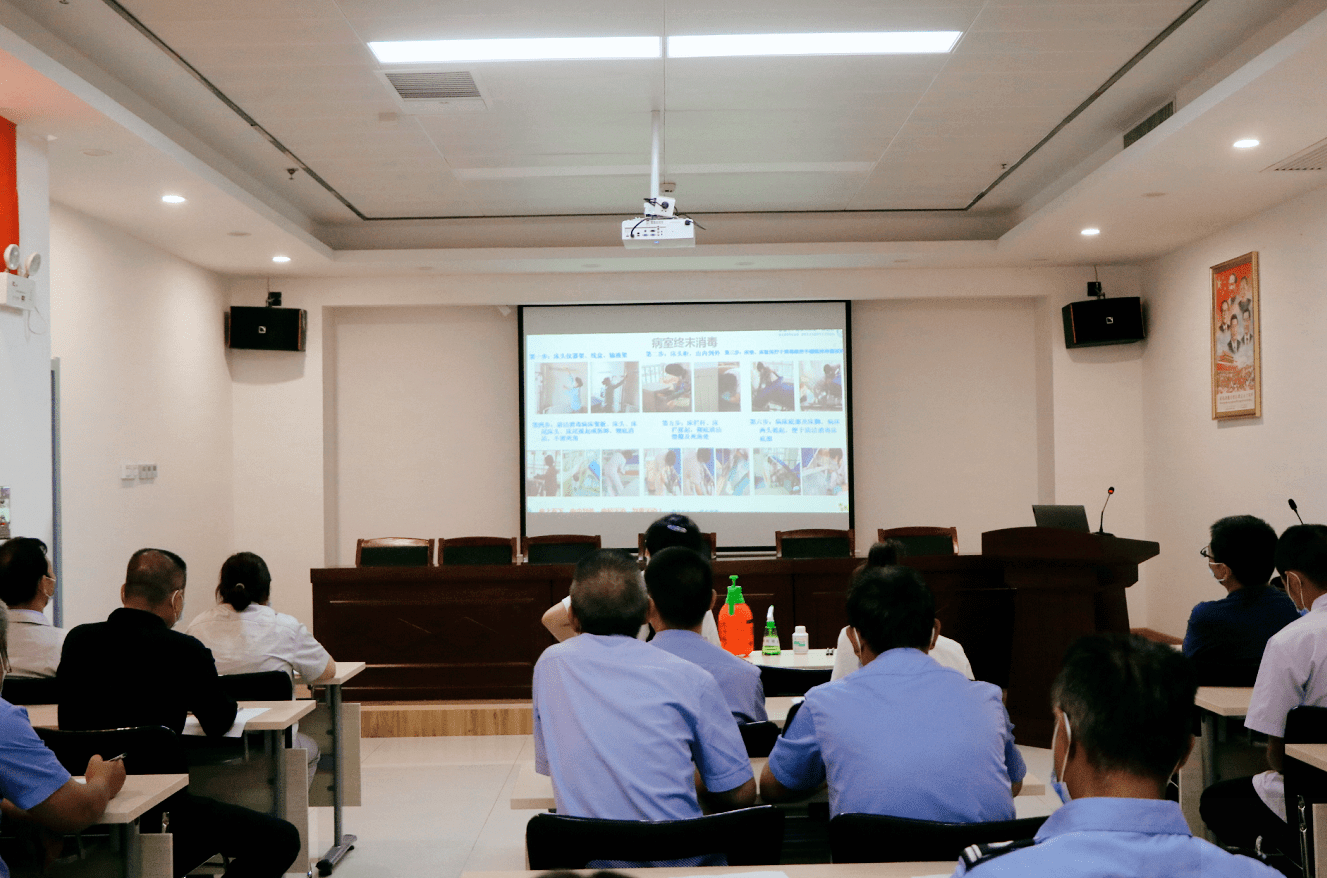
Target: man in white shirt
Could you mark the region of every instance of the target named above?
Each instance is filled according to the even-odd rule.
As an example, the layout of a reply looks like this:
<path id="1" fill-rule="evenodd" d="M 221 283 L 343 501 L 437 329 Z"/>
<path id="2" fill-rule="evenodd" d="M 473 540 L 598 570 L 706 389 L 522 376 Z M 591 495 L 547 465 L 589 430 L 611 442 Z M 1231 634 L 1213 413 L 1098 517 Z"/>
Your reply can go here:
<path id="1" fill-rule="evenodd" d="M 55 677 L 66 631 L 53 626 L 43 611 L 55 592 L 56 581 L 48 558 L 46 545 L 40 539 L 17 537 L 0 544 L 0 598 L 10 609 L 9 643 L 10 677 Z"/>
<path id="2" fill-rule="evenodd" d="M 1286 584 L 1286 591 L 1298 609 L 1309 609 L 1308 614 L 1288 624 L 1267 641 L 1253 691 L 1245 727 L 1269 735 L 1267 755 L 1270 770 L 1256 776 L 1221 782 L 1203 791 L 1200 815 L 1222 843 L 1253 850 L 1261 837 L 1261 850 L 1276 849 L 1297 860 L 1297 835 L 1288 825 L 1282 772 L 1286 718 L 1290 710 L 1300 706 L 1327 706 L 1327 525 L 1298 525 L 1288 528 L 1277 541 L 1274 561 Z"/>

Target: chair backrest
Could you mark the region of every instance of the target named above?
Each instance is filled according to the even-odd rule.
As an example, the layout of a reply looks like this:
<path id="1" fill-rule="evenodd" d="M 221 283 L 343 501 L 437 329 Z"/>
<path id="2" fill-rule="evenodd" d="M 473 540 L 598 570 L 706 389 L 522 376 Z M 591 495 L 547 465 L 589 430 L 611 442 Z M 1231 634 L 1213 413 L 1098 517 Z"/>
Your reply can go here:
<path id="1" fill-rule="evenodd" d="M 585 555 L 601 548 L 601 535 L 558 534 L 554 535 L 524 536 L 520 545 L 527 564 L 575 564 Z"/>
<path id="2" fill-rule="evenodd" d="M 877 537 L 879 541 L 893 539 L 899 541 L 903 546 L 907 556 L 951 555 L 959 552 L 957 532 L 956 527 L 918 527 L 878 528 Z"/>
<path id="3" fill-rule="evenodd" d="M 5 676 L 1 695 L 12 704 L 21 705 L 54 704 L 59 703 L 57 679 L 53 677 L 37 678 L 22 678 Z"/>
<path id="4" fill-rule="evenodd" d="M 776 531 L 776 555 L 780 558 L 812 558 L 851 557 L 855 552 L 855 537 L 854 530 L 822 529 L 799 529 L 801 530 Z"/>
<path id="5" fill-rule="evenodd" d="M 518 540 L 514 537 L 498 537 L 474 536 L 438 540 L 437 562 L 439 566 L 476 565 L 510 565 L 516 563 L 518 556 Z"/>
<path id="6" fill-rule="evenodd" d="M 708 544 L 710 560 L 714 560 L 717 556 L 717 532 L 702 532 L 700 537 Z M 644 558 L 646 549 L 646 535 L 643 533 L 638 533 L 638 557 Z"/>
<path id="7" fill-rule="evenodd" d="M 425 567 L 433 565 L 433 539 L 388 537 L 361 539 L 357 540 L 355 567 Z"/>
<path id="8" fill-rule="evenodd" d="M 1306 805 L 1327 802 L 1327 785 L 1320 772 L 1305 769 L 1296 759 L 1285 759 L 1283 768 L 1285 803 L 1289 826 L 1301 837 L 1301 862 L 1312 862 L 1313 848 L 1323 841 L 1313 838 L 1311 810 L 1302 821 L 1298 807 L 1301 797 Z M 1284 738 L 1285 743 L 1327 743 L 1327 707 L 1302 706 L 1290 710 L 1287 715 Z"/>
<path id="9" fill-rule="evenodd" d="M 79 731 L 63 731 L 36 727 L 36 732 L 70 774 L 83 775 L 91 755 L 99 755 L 107 759 L 125 753 L 124 768 L 128 774 L 180 774 L 188 772 L 188 762 L 183 742 L 172 730 L 161 726 L 142 726 L 107 730 Z"/>
<path id="10" fill-rule="evenodd" d="M 788 730 L 792 724 L 794 718 L 797 714 L 804 702 L 802 701 L 795 701 L 790 706 L 785 717 L 780 736 L 786 735 Z"/>
<path id="11" fill-rule="evenodd" d="M 237 701 L 269 701 L 292 700 L 294 696 L 293 680 L 285 671 L 271 671 L 223 675 L 219 677 L 222 688 L 229 696 Z"/>
<path id="12" fill-rule="evenodd" d="M 767 721 L 739 723 L 738 727 L 749 757 L 755 758 L 768 757 L 780 733 L 780 728 L 775 722 Z"/>
<path id="13" fill-rule="evenodd" d="M 760 670 L 761 681 L 766 697 L 781 696 L 796 696 L 805 695 L 810 688 L 831 681 L 832 669 L 793 668 L 761 665 Z"/>
<path id="14" fill-rule="evenodd" d="M 1032 838 L 1045 820 L 1045 816 L 987 823 L 948 823 L 870 814 L 846 813 L 834 817 L 829 823 L 829 844 L 833 863 L 858 863 L 936 861 L 956 861 L 967 846 L 971 845 Z"/>
<path id="15" fill-rule="evenodd" d="M 643 861 L 680 859 L 713 854 L 725 855 L 730 866 L 779 864 L 783 838 L 784 816 L 781 810 L 767 805 L 682 820 L 658 821 L 631 821 L 605 820 L 541 813 L 531 818 L 526 829 L 527 854 L 531 870 L 582 869 L 595 860 Z"/>

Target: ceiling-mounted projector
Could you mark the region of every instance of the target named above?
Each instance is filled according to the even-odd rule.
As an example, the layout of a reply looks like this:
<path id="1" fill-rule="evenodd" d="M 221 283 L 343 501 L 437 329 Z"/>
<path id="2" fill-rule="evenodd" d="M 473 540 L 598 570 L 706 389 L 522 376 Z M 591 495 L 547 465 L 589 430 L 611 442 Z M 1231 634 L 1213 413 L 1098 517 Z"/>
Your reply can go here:
<path id="1" fill-rule="evenodd" d="M 695 246 L 695 222 L 689 218 L 674 216 L 675 198 L 663 197 L 645 199 L 643 207 L 643 215 L 622 222 L 622 239 L 626 248 L 674 248 Z"/>

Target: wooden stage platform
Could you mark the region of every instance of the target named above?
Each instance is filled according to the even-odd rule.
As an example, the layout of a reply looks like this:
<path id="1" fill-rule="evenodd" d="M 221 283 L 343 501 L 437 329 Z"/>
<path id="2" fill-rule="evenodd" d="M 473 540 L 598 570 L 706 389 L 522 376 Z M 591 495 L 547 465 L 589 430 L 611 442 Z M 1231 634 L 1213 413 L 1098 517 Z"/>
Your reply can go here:
<path id="1" fill-rule="evenodd" d="M 361 706 L 361 738 L 504 735 L 527 735 L 533 732 L 532 708 L 530 700 L 501 700 L 497 701 L 365 702 Z"/>

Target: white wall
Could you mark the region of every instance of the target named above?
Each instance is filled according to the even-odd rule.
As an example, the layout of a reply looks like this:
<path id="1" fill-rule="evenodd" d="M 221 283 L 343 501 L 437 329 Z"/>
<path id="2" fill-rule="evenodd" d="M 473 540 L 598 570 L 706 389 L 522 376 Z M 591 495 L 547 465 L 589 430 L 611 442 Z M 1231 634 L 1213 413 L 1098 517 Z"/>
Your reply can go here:
<path id="1" fill-rule="evenodd" d="M 1327 347 L 1323 343 L 1327 320 L 1322 281 L 1327 274 L 1327 189 L 1320 189 L 1145 266 L 1141 285 L 1151 302 L 1151 336 L 1143 363 L 1143 441 L 1145 449 L 1146 518 L 1151 538 L 1161 541 L 1163 553 L 1152 565 L 1149 615 L 1153 627 L 1181 636 L 1194 603 L 1223 596 L 1197 552 L 1208 542 L 1208 525 L 1221 516 L 1247 513 L 1262 517 L 1279 531 L 1296 522 L 1286 500 L 1294 497 L 1306 522 L 1327 522 L 1327 477 L 1321 443 L 1327 405 Z M 1210 266 L 1251 251 L 1260 253 L 1263 417 L 1215 422 L 1211 418 L 1210 369 Z"/>
<path id="2" fill-rule="evenodd" d="M 393 530 L 435 537 L 457 532 L 515 534 L 519 529 L 515 351 L 516 320 L 485 304 L 845 297 L 854 301 L 855 423 L 859 531 L 908 522 L 956 524 L 964 551 L 979 552 L 981 531 L 1030 523 L 1032 502 L 1096 503 L 1110 484 L 1118 489 L 1106 522 L 1116 534 L 1143 537 L 1140 376 L 1138 347 L 1064 352 L 1059 306 L 1081 296 L 1091 269 L 1039 269 L 714 273 L 622 278 L 611 275 L 501 275 L 376 279 L 283 279 L 284 305 L 309 311 L 309 344 L 305 355 L 231 351 L 234 421 L 235 543 L 265 556 L 274 574 L 274 602 L 307 621 L 310 617 L 309 568 L 352 561 L 353 536 L 384 535 Z M 437 406 L 454 397 L 459 375 L 473 406 L 462 413 L 482 443 L 454 445 Z M 371 426 L 337 409 L 339 392 L 352 392 L 362 402 L 380 388 Z M 265 281 L 242 279 L 230 284 L 231 305 L 259 305 L 265 300 Z M 1110 295 L 1136 294 L 1137 271 L 1125 268 L 1101 273 Z M 447 482 L 447 463 L 463 454 L 477 455 L 476 471 Z M 1130 598 L 1134 625 L 1146 625 L 1143 583 Z M 407 398 L 419 398 L 419 409 L 405 408 Z"/>
<path id="3" fill-rule="evenodd" d="M 64 589 L 65 626 L 102 619 L 119 604 L 118 591 L 129 555 L 140 546 L 157 546 L 178 552 L 190 566 L 190 586 L 186 593 L 186 618 L 211 605 L 219 565 L 232 550 L 232 479 L 231 390 L 222 337 L 223 294 L 220 278 L 71 209 L 54 205 L 52 215 L 53 352 L 61 359 Z M 121 482 L 119 462 L 157 462 L 160 474 L 154 482 Z"/>
<path id="4" fill-rule="evenodd" d="M 51 341 L 50 328 L 50 270 L 45 268 L 35 276 L 37 309 L 31 313 L 0 306 L 0 484 L 12 488 L 12 535 L 38 537 L 51 546 L 53 537 L 50 394 Z M 48 170 L 45 143 L 28 137 L 23 129 L 18 130 L 16 150 L 21 242 L 0 242 L 0 249 L 10 243 L 19 243 L 24 257 L 36 251 L 50 264 Z"/>

